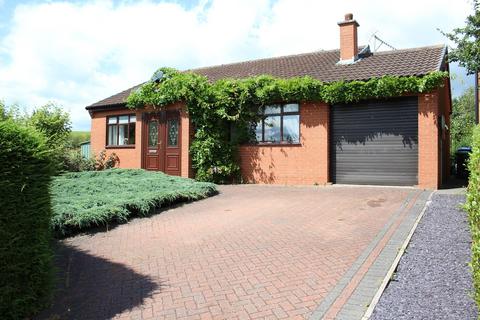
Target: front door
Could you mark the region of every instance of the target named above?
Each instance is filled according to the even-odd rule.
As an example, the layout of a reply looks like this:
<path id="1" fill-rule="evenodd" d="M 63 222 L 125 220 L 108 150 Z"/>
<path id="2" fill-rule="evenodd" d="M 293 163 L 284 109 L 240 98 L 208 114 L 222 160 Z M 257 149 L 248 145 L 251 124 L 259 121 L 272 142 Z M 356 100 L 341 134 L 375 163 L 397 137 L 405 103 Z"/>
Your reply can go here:
<path id="1" fill-rule="evenodd" d="M 180 175 L 181 150 L 180 129 L 180 115 L 178 111 L 162 111 L 154 113 L 147 113 L 144 117 L 144 141 L 146 141 L 143 153 L 143 168 L 149 170 L 162 171 L 171 175 Z"/>

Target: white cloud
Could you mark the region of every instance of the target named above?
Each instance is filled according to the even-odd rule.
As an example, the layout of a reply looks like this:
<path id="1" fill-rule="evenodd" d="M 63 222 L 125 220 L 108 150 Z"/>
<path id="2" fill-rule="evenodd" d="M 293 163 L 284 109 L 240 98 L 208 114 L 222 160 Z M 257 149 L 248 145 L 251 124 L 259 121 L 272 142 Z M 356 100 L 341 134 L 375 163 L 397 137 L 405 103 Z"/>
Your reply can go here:
<path id="1" fill-rule="evenodd" d="M 336 3 L 314 0 L 279 0 L 270 4 L 268 0 L 214 0 L 203 1 L 189 10 L 176 3 L 143 1 L 115 4 L 111 1 L 95 1 L 83 3 L 54 2 L 20 5 L 16 7 L 8 32 L 4 38 L 0 38 L 0 98 L 9 103 L 17 102 L 23 105 L 34 106 L 53 100 L 71 111 L 75 129 L 89 128 L 89 117 L 84 106 L 146 80 L 156 68 L 163 66 L 188 68 L 282 54 L 297 53 L 338 47 L 338 22 L 346 12 L 352 12 L 360 24 L 359 35 L 360 43 L 366 43 L 373 32 L 378 31 L 379 36 L 399 48 L 425 45 L 446 42 L 436 28 L 447 30 L 462 25 L 472 6 L 466 1 L 434 0 L 422 1 L 407 0 L 402 2 L 345 0 Z"/>
<path id="2" fill-rule="evenodd" d="M 280 0 L 273 6 L 270 17 L 264 20 L 259 31 L 259 42 L 262 47 L 275 53 L 295 53 L 304 50 L 327 49 L 338 48 L 339 38 L 338 22 L 342 20 L 345 13 L 354 13 L 354 18 L 360 23 L 359 34 L 359 44 L 367 44 L 371 36 L 375 31 L 382 38 L 398 48 L 402 48 L 444 43 L 445 39 L 436 28 L 448 31 L 455 27 L 462 25 L 467 15 L 471 10 L 471 5 L 466 1 L 436 0 L 425 0 L 383 1 L 371 0 L 367 1 L 349 0 L 342 0 L 335 3 L 315 0 Z"/>

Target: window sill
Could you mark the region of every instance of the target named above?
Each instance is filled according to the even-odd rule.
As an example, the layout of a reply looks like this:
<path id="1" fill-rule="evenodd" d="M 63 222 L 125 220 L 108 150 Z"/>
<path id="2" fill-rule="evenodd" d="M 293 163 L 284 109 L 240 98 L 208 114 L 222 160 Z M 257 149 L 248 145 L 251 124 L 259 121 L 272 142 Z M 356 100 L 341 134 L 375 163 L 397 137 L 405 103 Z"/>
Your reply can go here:
<path id="1" fill-rule="evenodd" d="M 113 145 L 109 146 L 105 146 L 105 149 L 134 149 L 135 147 L 135 145 Z"/>
<path id="2" fill-rule="evenodd" d="M 274 147 L 298 147 L 303 145 L 300 143 L 246 143 L 248 144 L 244 144 L 240 145 L 243 146 L 256 147 L 254 146 L 263 147 L 267 146 Z"/>

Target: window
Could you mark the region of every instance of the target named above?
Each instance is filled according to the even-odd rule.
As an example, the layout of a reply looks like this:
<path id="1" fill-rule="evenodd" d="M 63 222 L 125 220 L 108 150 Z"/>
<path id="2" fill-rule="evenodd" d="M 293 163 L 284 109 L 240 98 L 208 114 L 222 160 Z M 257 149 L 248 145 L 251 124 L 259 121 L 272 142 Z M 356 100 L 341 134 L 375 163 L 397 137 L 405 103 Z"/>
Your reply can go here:
<path id="1" fill-rule="evenodd" d="M 169 119 L 167 122 L 167 142 L 168 147 L 174 147 L 178 146 L 178 139 L 179 123 L 178 119 L 174 118 L 176 119 Z"/>
<path id="2" fill-rule="evenodd" d="M 107 133 L 107 146 L 130 146 L 135 144 L 135 125 L 136 119 L 135 115 L 123 115 L 119 116 L 111 116 L 107 118 L 107 124 L 108 128 Z"/>
<path id="3" fill-rule="evenodd" d="M 158 143 L 158 125 L 157 121 L 153 120 L 148 123 L 148 146 L 151 147 L 157 147 Z"/>
<path id="4" fill-rule="evenodd" d="M 280 104 L 265 106 L 260 111 L 262 118 L 259 122 L 255 124 L 255 130 L 256 142 L 263 143 L 299 143 L 299 133 L 300 129 L 299 114 L 299 105 L 295 103 L 291 103 L 287 104 Z"/>

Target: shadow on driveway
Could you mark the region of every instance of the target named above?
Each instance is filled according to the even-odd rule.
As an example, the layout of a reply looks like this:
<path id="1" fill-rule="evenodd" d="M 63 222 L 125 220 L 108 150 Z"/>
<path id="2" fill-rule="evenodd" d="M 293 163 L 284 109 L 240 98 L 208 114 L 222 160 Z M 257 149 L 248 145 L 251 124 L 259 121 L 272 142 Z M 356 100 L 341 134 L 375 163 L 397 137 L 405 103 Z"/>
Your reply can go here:
<path id="1" fill-rule="evenodd" d="M 125 266 L 90 254 L 68 245 L 58 242 L 55 249 L 56 257 L 55 263 L 58 271 L 56 282 L 56 288 L 52 305 L 49 309 L 45 310 L 38 315 L 37 319 L 109 319 L 120 313 L 134 308 L 142 304 L 145 299 L 161 289 L 161 284 L 150 277 L 139 274 Z"/>

